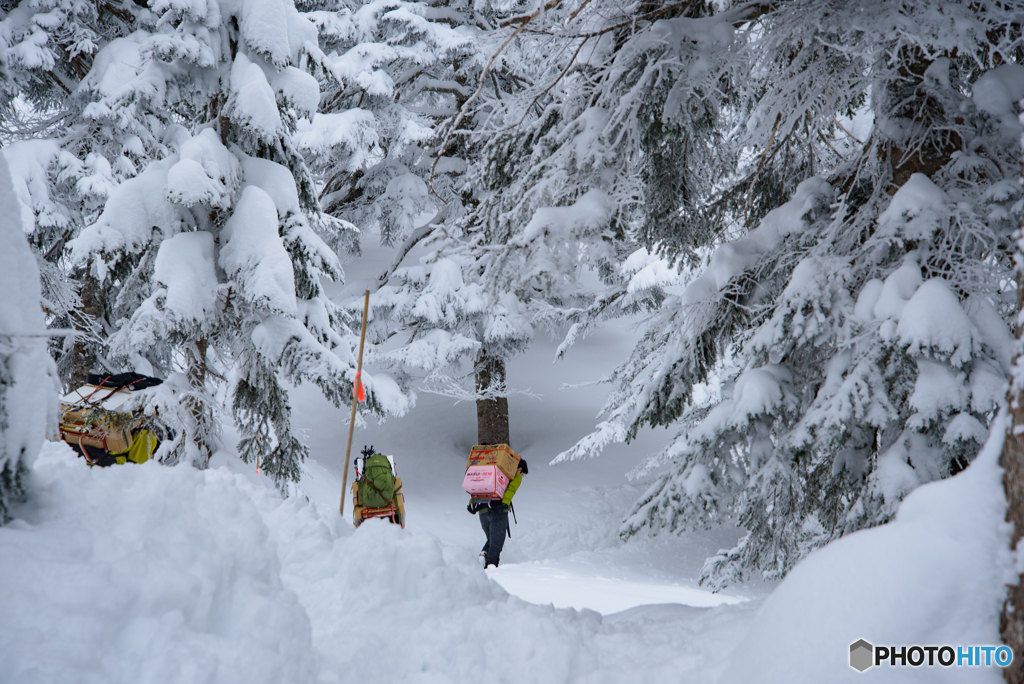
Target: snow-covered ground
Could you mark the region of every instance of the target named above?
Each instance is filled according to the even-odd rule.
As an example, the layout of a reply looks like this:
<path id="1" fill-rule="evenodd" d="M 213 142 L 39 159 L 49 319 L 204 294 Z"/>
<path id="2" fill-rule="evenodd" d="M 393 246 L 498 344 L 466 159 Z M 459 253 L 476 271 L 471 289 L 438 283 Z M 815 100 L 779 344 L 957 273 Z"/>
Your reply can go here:
<path id="1" fill-rule="evenodd" d="M 714 536 L 617 542 L 612 533 L 618 504 L 629 495 L 629 486 L 584 484 L 563 494 L 582 503 L 568 506 L 543 493 L 568 471 L 540 469 L 521 489 L 520 517 L 501 568 L 484 572 L 475 554 L 482 537 L 454 487 L 446 487 L 427 449 L 405 469 L 410 493 L 408 530 L 373 520 L 354 531 L 328 501 L 323 509 L 301 495 L 283 499 L 248 467 L 231 458 L 209 471 L 153 464 L 91 470 L 64 445 L 50 442 L 37 460 L 32 475 L 33 497 L 0 532 L 0 680 L 7 682 L 187 683 L 338 682 L 647 682 L 841 682 L 864 677 L 846 665 L 846 647 L 857 638 L 872 637 L 880 643 L 994 644 L 1007 559 L 995 443 L 961 476 L 912 493 L 895 524 L 844 539 L 807 558 L 765 601 L 763 584 L 716 596 L 694 587 L 693 572 Z M 997 668 L 935 668 L 875 669 L 873 680 L 1001 682 Z M 308 480 L 329 500 L 334 472 L 314 460 Z"/>
<path id="2" fill-rule="evenodd" d="M 996 644 L 1002 586 L 1011 574 L 995 442 L 960 477 L 922 487 L 909 497 L 894 524 L 850 536 L 812 555 L 779 586 L 757 581 L 713 595 L 696 584 L 704 558 L 739 538 L 735 528 L 621 541 L 617 533 L 622 517 L 647 485 L 623 476 L 658 447 L 665 432 L 647 431 L 630 445 L 612 445 L 597 460 L 547 464 L 591 428 L 605 392 L 602 386 L 577 386 L 610 370 L 634 340 L 635 323 L 608 326 L 579 344 L 566 361 L 552 366 L 556 342 L 540 338 L 528 354 L 509 363 L 508 384 L 536 395 L 511 397 L 512 444 L 531 464 L 516 500 L 516 518 L 498 570 L 483 570 L 476 556 L 484 537 L 460 487 L 466 458 L 475 436 L 475 406 L 423 392 L 407 417 L 357 427 L 352 452 L 367 444 L 395 456 L 407 499 L 407 529 L 372 520 L 355 531 L 338 513 L 349 413 L 325 402 L 315 388 L 301 386 L 292 393 L 294 416 L 312 449 L 298 495 L 283 500 L 263 476 L 228 452 L 219 453 L 209 471 L 144 464 L 91 470 L 61 443 L 49 443 L 34 465 L 30 500 L 0 533 L 0 682 L 164 683 L 407 682 L 583 683 L 682 682 L 1001 681 L 999 668 L 877 668 L 863 675 L 848 667 L 847 648 L 859 638 L 894 644 Z M 374 270 L 350 267 L 350 292 L 358 291 Z"/>
<path id="3" fill-rule="evenodd" d="M 518 517 L 498 571 L 483 571 L 476 555 L 483 536 L 475 518 L 467 514 L 460 481 L 472 425 L 472 405 L 449 406 L 452 400 L 427 396 L 409 418 L 357 431 L 357 443 L 370 442 L 396 456 L 407 494 L 408 529 L 371 521 L 356 531 L 337 515 L 346 421 L 316 396 L 299 390 L 295 412 L 306 420 L 314 455 L 302 484 L 307 495 L 282 500 L 252 468 L 224 453 L 207 472 L 148 464 L 130 468 L 90 469 L 62 444 L 49 443 L 34 467 L 32 501 L 17 512 L 20 518 L 0 531 L 0 566 L 6 587 L 0 605 L 0 670 L 17 682 L 470 682 L 482 678 L 497 682 L 624 682 L 660 678 L 715 682 L 752 617 L 757 603 L 732 594 L 714 595 L 695 586 L 693 570 L 716 543 L 714 536 L 658 539 L 623 545 L 616 536 L 617 521 L 641 485 L 627 484 L 621 475 L 638 459 L 624 456 L 615 468 L 598 463 L 546 467 L 544 457 L 558 452 L 545 438 L 558 432 L 558 412 L 536 413 L 531 472 L 516 498 Z"/>
<path id="4" fill-rule="evenodd" d="M 706 554 L 730 540 L 733 531 L 622 542 L 615 536 L 618 520 L 641 486 L 620 477 L 640 457 L 627 448 L 603 461 L 546 466 L 544 456 L 558 452 L 554 436 L 573 423 L 568 416 L 589 398 L 554 402 L 547 414 L 516 404 L 513 415 L 529 414 L 537 436 L 525 451 L 535 464 L 516 498 L 518 518 L 499 569 L 484 572 L 475 556 L 483 538 L 459 488 L 465 443 L 472 434 L 466 407 L 427 397 L 408 418 L 359 430 L 357 439 L 396 454 L 408 496 L 408 529 L 372 521 L 356 530 L 337 514 L 346 421 L 312 394 L 298 392 L 297 413 L 307 421 L 314 453 L 302 485 L 308 495 L 283 499 L 250 467 L 225 453 L 210 471 L 154 465 L 90 469 L 61 443 L 48 443 L 32 470 L 32 498 L 0 532 L 0 680 L 14 682 L 219 682 L 552 682 L 840 682 L 865 677 L 846 665 L 846 647 L 860 637 L 884 643 L 995 644 L 998 637 L 996 617 L 1008 565 L 995 443 L 962 476 L 918 489 L 892 525 L 853 535 L 813 555 L 777 588 L 759 582 L 713 596 L 693 581 Z M 997 668 L 878 668 L 870 675 L 886 681 L 1002 681 Z"/>
<path id="5" fill-rule="evenodd" d="M 733 528 L 678 538 L 670 536 L 624 543 L 617 536 L 623 515 L 649 484 L 627 481 L 625 474 L 656 449 L 658 434 L 648 433 L 630 445 L 613 445 L 600 458 L 548 466 L 549 461 L 592 427 L 604 394 L 602 386 L 561 388 L 593 377 L 594 368 L 609 367 L 608 359 L 620 358 L 631 339 L 630 330 L 613 328 L 580 344 L 576 360 L 552 366 L 556 344 L 542 338 L 527 355 L 512 362 L 508 369 L 509 384 L 539 397 L 516 395 L 510 398 L 512 445 L 532 466 L 515 498 L 515 518 L 495 580 L 514 592 L 536 602 L 611 612 L 642 603 L 682 602 L 694 606 L 709 606 L 750 594 L 750 588 L 717 596 L 695 586 L 704 557 L 734 543 L 739 534 Z M 460 480 L 476 433 L 475 405 L 421 392 L 416 407 L 409 416 L 355 428 L 352 451 L 353 456 L 366 444 L 395 457 L 406 496 L 409 530 L 430 534 L 449 545 L 478 549 L 484 539 L 476 518 L 468 514 Z M 321 510 L 337 510 L 348 429 L 348 412 L 335 410 L 311 387 L 294 392 L 296 423 L 304 428 L 316 460 L 306 465 L 311 476 L 300 485 Z M 603 580 L 629 581 L 632 587 L 609 590 Z M 591 582 L 586 601 L 580 597 L 579 582 Z M 545 567 L 543 580 L 536 567 Z"/>

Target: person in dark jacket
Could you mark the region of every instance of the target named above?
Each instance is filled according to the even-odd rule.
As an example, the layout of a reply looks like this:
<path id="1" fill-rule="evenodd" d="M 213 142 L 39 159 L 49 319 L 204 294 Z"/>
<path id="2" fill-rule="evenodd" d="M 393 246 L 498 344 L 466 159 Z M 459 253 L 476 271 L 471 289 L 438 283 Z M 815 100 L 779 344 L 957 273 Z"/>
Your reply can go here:
<path id="1" fill-rule="evenodd" d="M 512 500 L 522 481 L 522 476 L 528 474 L 528 467 L 525 459 L 520 459 L 515 477 L 511 480 L 501 500 L 495 500 L 488 503 L 480 502 L 476 503 L 470 502 L 467 506 L 467 510 L 472 514 L 479 514 L 480 524 L 487 537 L 480 555 L 484 558 L 485 567 L 498 566 L 501 551 L 509 528 L 508 515 Z"/>

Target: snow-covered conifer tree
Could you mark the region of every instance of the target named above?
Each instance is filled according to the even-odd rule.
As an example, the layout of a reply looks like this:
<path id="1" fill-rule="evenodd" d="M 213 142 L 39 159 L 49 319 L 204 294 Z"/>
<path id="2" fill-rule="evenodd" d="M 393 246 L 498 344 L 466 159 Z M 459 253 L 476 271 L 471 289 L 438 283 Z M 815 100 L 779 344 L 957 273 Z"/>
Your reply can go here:
<path id="1" fill-rule="evenodd" d="M 697 246 L 713 238 L 712 221 L 694 209 L 691 200 L 725 174 L 735 154 L 714 144 L 721 136 L 721 106 L 704 96 L 724 87 L 722 74 L 711 68 L 728 58 L 734 28 L 761 10 L 747 5 L 714 22 L 706 19 L 712 9 L 700 3 L 660 7 L 589 3 L 578 7 L 551 3 L 542 11 L 519 8 L 500 17 L 487 40 L 492 49 L 485 64 L 505 70 L 505 80 L 517 85 L 506 90 L 486 71 L 460 117 L 448 125 L 446 136 L 480 148 L 468 170 L 466 186 L 474 188 L 474 203 L 458 227 L 467 281 L 477 282 L 491 301 L 514 294 L 523 319 L 532 329 L 518 340 L 520 349 L 531 339 L 533 325 L 570 326 L 561 354 L 602 315 L 629 313 L 656 306 L 664 294 L 660 287 L 628 288 L 621 263 L 643 242 L 656 251 L 692 260 Z M 688 15 L 696 22 L 683 36 L 675 36 L 673 26 L 655 21 L 680 15 Z M 596 271 L 604 284 L 596 289 L 579 277 L 588 270 Z M 653 117 L 651 112 L 664 110 L 666 117 Z M 680 77 L 696 73 L 692 82 Z M 451 230 L 442 239 L 453 241 Z M 486 356 L 477 365 L 486 369 Z"/>
<path id="2" fill-rule="evenodd" d="M 28 239 L 38 256 L 45 304 L 53 326 L 77 328 L 78 336 L 55 340 L 51 350 L 57 356 L 60 375 L 68 384 L 80 384 L 94 365 L 109 365 L 104 358 L 106 334 L 111 323 L 110 306 L 99 283 L 82 269 L 74 270 L 61 260 L 65 244 L 94 218 L 113 185 L 135 174 L 155 154 L 160 142 L 154 138 L 152 117 L 147 119 L 131 107 L 105 111 L 91 106 L 90 91 L 123 87 L 117 75 L 94 61 L 101 48 L 126 37 L 136 29 L 139 16 L 149 14 L 143 6 L 130 3 L 78 3 L 65 0 L 52 0 L 20 4 L 7 11 L 0 8 L 0 49 L 8 68 L 0 113 L 0 131 L 19 200 L 34 214 Z M 94 66 L 107 77 L 105 83 L 87 82 Z"/>
<path id="3" fill-rule="evenodd" d="M 887 521 L 904 495 L 921 483 L 954 474 L 967 466 L 988 433 L 988 422 L 1004 389 L 1010 349 L 1008 327 L 1009 236 L 1019 217 L 1015 139 L 1019 133 L 1010 96 L 1020 88 L 1019 41 L 1012 10 L 959 3 L 835 6 L 810 0 L 781 5 L 749 26 L 725 10 L 703 17 L 679 16 L 650 24 L 665 45 L 693 45 L 693 35 L 719 36 L 724 63 L 698 60 L 671 88 L 683 92 L 704 78 L 727 79 L 732 91 L 700 91 L 698 100 L 720 112 L 721 158 L 735 160 L 735 170 L 677 205 L 682 215 L 720 215 L 722 230 L 682 294 L 664 300 L 632 358 L 616 372 L 603 424 L 560 459 L 591 455 L 611 440 L 629 440 L 642 425 L 679 425 L 678 435 L 648 467 L 672 464 L 637 504 L 622 528 L 626 537 L 643 529 L 679 531 L 731 519 L 749 532 L 736 547 L 710 559 L 704 574 L 716 587 L 756 569 L 771 578 L 781 575 L 810 550 L 846 532 Z M 682 255 L 681 237 L 703 244 L 701 234 L 636 232 L 646 250 Z M 870 137 L 854 139 L 852 116 L 874 119 Z M 693 120 L 678 130 L 686 138 L 698 126 Z"/>
<path id="4" fill-rule="evenodd" d="M 337 258 L 321 237 L 345 227 L 320 213 L 311 178 L 293 140 L 298 119 L 311 119 L 319 104 L 319 85 L 310 71 L 319 69 L 325 58 L 317 46 L 316 28 L 298 13 L 290 0 L 267 0 L 253 3 L 211 2 L 201 7 L 175 2 L 155 2 L 147 28 L 102 50 L 95 61 L 117 66 L 118 89 L 96 89 L 95 109 L 108 110 L 132 106 L 166 116 L 161 138 L 167 154 L 112 191 L 100 217 L 72 242 L 72 258 L 113 289 L 116 310 L 123 312 L 123 324 L 111 339 L 111 355 L 142 370 L 151 367 L 172 375 L 151 401 L 185 428 L 175 443 L 165 446 L 163 457 L 205 465 L 218 442 L 217 402 L 211 382 L 231 379 L 233 412 L 242 437 L 239 452 L 280 482 L 296 478 L 307 449 L 292 431 L 285 380 L 315 382 L 337 405 L 350 400 L 355 371 L 349 318 L 329 301 L 322 290 L 321 278 L 342 278 Z M 371 407 L 401 413 L 406 407 L 405 397 L 382 378 L 365 378 Z M 97 85 L 114 75 L 94 70 Z"/>
<path id="5" fill-rule="evenodd" d="M 487 30 L 500 18 L 491 7 L 478 11 L 469 2 L 377 2 L 309 14 L 321 27 L 321 42 L 338 85 L 327 86 L 324 111 L 296 137 L 324 181 L 323 203 L 335 215 L 379 233 L 383 244 L 395 247 L 396 254 L 371 301 L 374 311 L 370 340 L 382 341 L 400 334 L 383 356 L 370 352 L 370 359 L 395 366 L 403 379 L 410 373 L 425 373 L 430 388 L 477 400 L 479 440 L 504 442 L 509 439 L 504 359 L 523 349 L 533 334 L 517 300 L 481 286 L 482 235 L 471 216 L 480 186 L 469 170 L 479 140 L 467 135 L 446 135 L 458 121 L 462 134 L 481 124 L 490 106 L 486 97 L 477 108 L 469 105 L 482 81 L 505 96 L 518 88 L 514 69 L 506 65 L 483 72 L 487 60 L 505 38 Z M 473 361 L 475 390 L 459 385 L 465 361 Z M 419 265 L 405 264 L 413 250 L 421 257 Z"/>
<path id="6" fill-rule="evenodd" d="M 462 399 L 473 399 L 477 404 L 478 440 L 484 443 L 507 443 L 510 438 L 507 398 L 509 390 L 505 383 L 503 360 L 522 352 L 533 338 L 533 329 L 522 301 L 513 293 L 497 296 L 487 290 L 477 274 L 481 263 L 483 231 L 465 232 L 456 228 L 450 237 L 444 229 L 437 229 L 423 242 L 427 251 L 418 264 L 398 267 L 371 300 L 380 319 L 373 328 L 377 336 L 385 337 L 396 329 L 406 336 L 395 350 L 377 352 L 373 357 L 376 362 L 425 371 L 429 388 Z M 466 362 L 472 363 L 473 389 L 467 389 L 460 382 L 460 371 Z"/>
<path id="7" fill-rule="evenodd" d="M 376 228 L 384 245 L 399 245 L 455 194 L 452 187 L 467 165 L 462 158 L 448 158 L 435 173 L 435 197 L 427 185 L 433 160 L 430 154 L 438 123 L 448 116 L 453 116 L 470 94 L 469 82 L 478 68 L 473 57 L 474 23 L 482 21 L 468 4 L 460 2 L 434 3 L 395 0 L 366 3 L 337 2 L 335 7 L 324 6 L 306 15 L 318 25 L 330 79 L 324 80 L 323 107 L 310 123 L 301 125 L 296 141 L 307 153 L 312 167 L 321 178 L 323 209 L 366 230 Z"/>
<path id="8" fill-rule="evenodd" d="M 58 389 L 54 365 L 47 352 L 45 320 L 42 312 L 39 276 L 35 260 L 25 240 L 22 219 L 22 208 L 16 197 L 6 162 L 0 156 L 0 211 L 5 218 L 0 223 L 0 289 L 4 294 L 0 309 L 0 524 L 7 522 L 11 503 L 24 494 L 26 473 L 49 431 L 53 429 Z"/>

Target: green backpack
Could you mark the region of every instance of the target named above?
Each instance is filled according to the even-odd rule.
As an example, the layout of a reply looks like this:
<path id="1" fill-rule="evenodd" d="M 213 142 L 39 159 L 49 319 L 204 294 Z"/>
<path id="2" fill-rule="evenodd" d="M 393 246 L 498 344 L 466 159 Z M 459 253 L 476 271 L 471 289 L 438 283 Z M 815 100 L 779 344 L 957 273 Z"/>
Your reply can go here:
<path id="1" fill-rule="evenodd" d="M 361 504 L 368 508 L 383 508 L 394 504 L 395 477 L 388 458 L 381 454 L 374 454 L 364 459 L 362 477 L 358 485 L 358 497 Z"/>

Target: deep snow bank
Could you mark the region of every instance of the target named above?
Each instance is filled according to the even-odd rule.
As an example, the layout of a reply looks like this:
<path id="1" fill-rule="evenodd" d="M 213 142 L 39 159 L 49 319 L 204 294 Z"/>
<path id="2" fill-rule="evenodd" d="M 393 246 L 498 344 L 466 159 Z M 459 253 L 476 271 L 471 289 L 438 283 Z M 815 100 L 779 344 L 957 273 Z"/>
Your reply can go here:
<path id="1" fill-rule="evenodd" d="M 151 462 L 141 466 L 91 469 L 62 443 L 46 443 L 32 473 L 30 506 L 14 512 L 20 519 L 0 530 L 0 672 L 12 682 L 151 683 L 270 683 L 311 681 L 317 668 L 309 619 L 294 594 L 282 585 L 279 560 L 253 497 L 257 491 L 226 471 L 162 467 Z"/>
<path id="2" fill-rule="evenodd" d="M 12 682 L 186 683 L 247 684 L 295 682 L 517 682 L 543 684 L 649 681 L 714 682 L 753 613 L 748 604 L 707 609 L 664 606 L 641 607 L 605 619 L 595 612 L 531 605 L 509 595 L 483 572 L 472 550 L 442 545 L 435 537 L 372 521 L 355 531 L 331 512 L 323 516 L 300 496 L 282 500 L 276 492 L 223 469 L 203 471 L 154 465 L 91 469 L 60 443 L 46 446 L 33 471 L 33 498 L 13 525 L 0 529 L 0 672 Z"/>
<path id="3" fill-rule="evenodd" d="M 1002 584 L 1010 567 L 996 438 L 964 474 L 919 489 L 906 499 L 894 523 L 847 537 L 807 557 L 769 597 L 754 620 L 757 602 L 708 608 L 674 605 L 645 605 L 613 615 L 530 604 L 508 594 L 479 567 L 473 548 L 443 544 L 436 536 L 372 521 L 355 531 L 332 510 L 323 515 L 301 496 L 282 500 L 276 491 L 223 468 L 205 471 L 154 465 L 90 469 L 62 444 L 47 444 L 32 470 L 32 499 L 0 534 L 0 680 L 14 682 L 277 684 L 389 681 L 427 684 L 477 682 L 547 684 L 659 681 L 714 682 L 841 682 L 867 676 L 892 681 L 1002 681 L 996 668 L 876 668 L 863 676 L 847 666 L 848 645 L 860 637 L 879 644 L 996 644 Z"/>
<path id="4" fill-rule="evenodd" d="M 1003 682 L 999 667 L 874 667 L 862 674 L 848 666 L 849 645 L 861 638 L 875 645 L 938 646 L 999 645 L 999 615 L 1005 595 L 1005 584 L 1014 581 L 1009 548 L 1010 526 L 1005 521 L 1006 504 L 998 462 L 1006 427 L 1004 415 L 993 422 L 992 435 L 978 457 L 965 471 L 952 478 L 919 487 L 904 499 L 893 522 L 839 539 L 802 560 L 766 600 L 747 638 L 737 647 L 737 656 L 722 680 L 723 684 L 758 682 L 766 684 L 807 684 L 874 681 L 911 682 Z"/>

